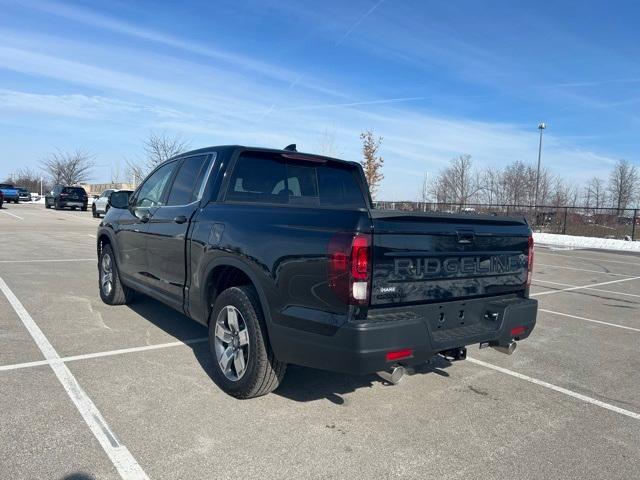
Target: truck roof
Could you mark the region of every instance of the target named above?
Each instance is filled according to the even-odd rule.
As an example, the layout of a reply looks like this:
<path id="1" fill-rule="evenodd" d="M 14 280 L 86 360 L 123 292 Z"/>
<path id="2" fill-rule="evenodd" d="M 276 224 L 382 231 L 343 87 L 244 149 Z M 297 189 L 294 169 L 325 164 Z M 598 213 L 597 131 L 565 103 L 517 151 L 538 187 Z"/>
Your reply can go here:
<path id="1" fill-rule="evenodd" d="M 240 145 L 222 145 L 220 146 L 212 146 L 181 153 L 171 158 L 179 158 L 184 156 L 205 153 L 216 152 L 230 156 L 240 150 L 255 151 L 272 153 L 290 155 L 296 155 L 326 160 L 328 161 L 346 164 L 354 166 L 359 166 L 359 162 L 344 160 L 317 154 L 281 149 L 276 149 L 261 147 L 256 147 Z"/>

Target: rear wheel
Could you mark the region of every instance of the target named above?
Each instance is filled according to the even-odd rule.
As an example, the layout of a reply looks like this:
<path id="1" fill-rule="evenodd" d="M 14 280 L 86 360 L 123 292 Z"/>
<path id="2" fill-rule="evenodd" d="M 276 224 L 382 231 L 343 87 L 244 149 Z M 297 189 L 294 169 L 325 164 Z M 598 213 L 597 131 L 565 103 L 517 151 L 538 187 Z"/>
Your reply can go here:
<path id="1" fill-rule="evenodd" d="M 82 207 L 81 208 L 82 211 L 87 211 L 87 206 L 84 206 Z"/>
<path id="2" fill-rule="evenodd" d="M 241 399 L 253 398 L 269 393 L 277 388 L 286 371 L 286 364 L 276 360 L 268 340 L 263 313 L 255 289 L 249 286 L 241 286 L 227 289 L 220 294 L 215 303 L 209 325 L 209 338 L 210 350 L 214 360 L 212 375 L 217 385 L 228 394 Z"/>
<path id="3" fill-rule="evenodd" d="M 100 255 L 98 267 L 100 296 L 103 302 L 110 305 L 121 305 L 130 303 L 133 298 L 134 291 L 121 283 L 117 266 L 111 246 L 108 244 L 102 247 Z"/>

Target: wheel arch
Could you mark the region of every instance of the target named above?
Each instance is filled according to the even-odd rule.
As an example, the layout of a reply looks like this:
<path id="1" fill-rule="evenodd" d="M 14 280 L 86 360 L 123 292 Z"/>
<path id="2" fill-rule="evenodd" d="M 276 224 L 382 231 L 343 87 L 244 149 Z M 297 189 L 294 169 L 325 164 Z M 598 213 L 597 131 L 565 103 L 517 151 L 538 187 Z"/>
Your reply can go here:
<path id="1" fill-rule="evenodd" d="M 201 304 L 204 310 L 202 318 L 204 324 L 208 324 L 216 298 L 223 291 L 228 288 L 235 286 L 246 285 L 254 287 L 258 295 L 258 299 L 266 322 L 267 329 L 269 329 L 271 322 L 271 317 L 266 295 L 257 276 L 245 262 L 232 257 L 224 257 L 210 261 L 204 270 L 200 285 L 202 285 L 201 294 Z"/>

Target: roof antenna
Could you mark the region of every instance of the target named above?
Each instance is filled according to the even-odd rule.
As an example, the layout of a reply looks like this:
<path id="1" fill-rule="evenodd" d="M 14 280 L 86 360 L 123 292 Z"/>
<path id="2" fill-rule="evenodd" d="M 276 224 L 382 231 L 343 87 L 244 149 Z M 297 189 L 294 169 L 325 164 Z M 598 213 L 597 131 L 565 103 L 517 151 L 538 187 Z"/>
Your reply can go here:
<path id="1" fill-rule="evenodd" d="M 296 144 L 290 144 L 284 148 L 284 150 L 289 151 L 297 152 L 297 148 Z"/>

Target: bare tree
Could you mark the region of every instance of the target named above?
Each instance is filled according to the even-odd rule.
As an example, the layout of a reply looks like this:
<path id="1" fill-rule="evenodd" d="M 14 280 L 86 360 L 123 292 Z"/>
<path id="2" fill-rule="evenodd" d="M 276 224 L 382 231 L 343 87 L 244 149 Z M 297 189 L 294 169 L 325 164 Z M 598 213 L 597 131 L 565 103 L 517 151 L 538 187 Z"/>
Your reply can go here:
<path id="1" fill-rule="evenodd" d="M 504 203 L 504 189 L 502 183 L 502 172 L 494 167 L 488 167 L 479 174 L 478 193 L 478 200 L 487 204 L 499 204 Z"/>
<path id="2" fill-rule="evenodd" d="M 325 156 L 337 158 L 341 156 L 342 152 L 339 148 L 336 141 L 335 131 L 331 130 L 325 129 L 319 139 L 318 144 L 318 153 Z"/>
<path id="3" fill-rule="evenodd" d="M 25 188 L 31 192 L 39 192 L 42 175 L 37 172 L 32 170 L 27 167 L 24 167 L 15 172 L 11 176 L 11 180 L 7 183 L 12 183 L 17 186 Z M 45 189 L 50 186 L 47 184 L 42 185 Z"/>
<path id="4" fill-rule="evenodd" d="M 111 166 L 111 175 L 110 184 L 112 188 L 115 188 L 117 184 L 121 183 L 122 180 L 121 175 L 121 167 L 120 163 L 113 163 Z"/>
<path id="5" fill-rule="evenodd" d="M 639 178 L 637 168 L 627 160 L 621 159 L 616 164 L 610 174 L 609 183 L 609 191 L 611 195 L 612 206 L 619 211 L 624 209 L 634 201 L 637 193 Z"/>
<path id="6" fill-rule="evenodd" d="M 422 183 L 420 192 L 419 193 L 418 197 L 418 201 L 425 203 L 429 201 L 429 173 L 425 172 Z"/>
<path id="7" fill-rule="evenodd" d="M 41 169 L 49 175 L 53 184 L 74 185 L 89 180 L 91 170 L 94 164 L 94 155 L 83 150 L 78 149 L 73 152 L 65 152 L 58 150 L 41 161 Z"/>
<path id="8" fill-rule="evenodd" d="M 470 155 L 460 155 L 450 161 L 449 166 L 442 170 L 437 177 L 431 187 L 432 194 L 439 202 L 464 204 L 469 203 L 479 190 L 478 186 L 479 182 L 477 173 L 473 169 L 473 164 Z"/>
<path id="9" fill-rule="evenodd" d="M 584 206 L 588 208 L 601 208 L 605 206 L 606 200 L 606 193 L 605 182 L 601 178 L 593 177 L 587 184 L 585 188 L 583 202 Z"/>
<path id="10" fill-rule="evenodd" d="M 135 184 L 139 183 L 157 165 L 189 149 L 189 143 L 177 136 L 171 136 L 164 132 L 151 132 L 147 138 L 143 141 L 143 157 L 136 160 L 126 160 L 128 173 Z"/>
<path id="11" fill-rule="evenodd" d="M 382 141 L 382 137 L 375 138 L 373 132 L 369 130 L 360 134 L 360 138 L 363 143 L 362 151 L 363 155 L 362 165 L 366 179 L 368 183 L 372 198 L 375 198 L 380 183 L 384 177 L 382 170 L 384 159 L 378 153 Z"/>

